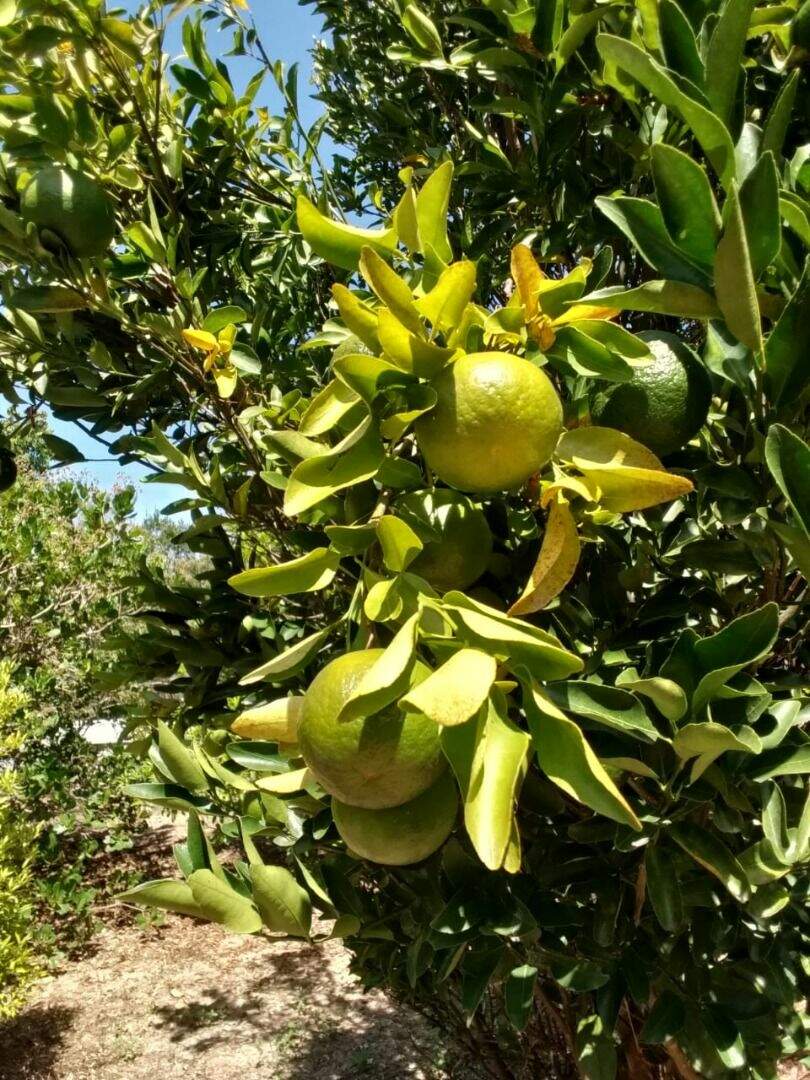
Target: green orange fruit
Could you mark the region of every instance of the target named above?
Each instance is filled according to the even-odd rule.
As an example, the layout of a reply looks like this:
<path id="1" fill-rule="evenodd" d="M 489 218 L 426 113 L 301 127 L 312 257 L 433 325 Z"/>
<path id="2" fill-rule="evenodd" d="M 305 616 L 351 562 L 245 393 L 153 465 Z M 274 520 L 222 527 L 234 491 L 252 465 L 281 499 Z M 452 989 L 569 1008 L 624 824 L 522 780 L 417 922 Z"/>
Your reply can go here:
<path id="1" fill-rule="evenodd" d="M 309 769 L 328 793 L 353 806 L 377 809 L 401 805 L 422 793 L 444 772 L 446 765 L 441 749 L 438 726 L 420 713 L 400 711 L 394 704 L 374 715 L 353 720 L 338 720 L 341 710 L 360 681 L 382 654 L 383 649 L 368 649 L 344 654 L 331 662 L 317 675 L 306 692 L 298 727 L 298 744 Z M 422 682 L 430 670 L 418 660 L 413 669 L 412 684 Z"/>
<path id="2" fill-rule="evenodd" d="M 516 489 L 548 462 L 562 430 L 562 407 L 554 387 L 544 372 L 527 360 L 511 354 L 485 352 L 468 354 L 444 368 L 433 382 L 438 398 L 435 407 L 418 419 L 415 426 L 417 442 L 430 468 L 447 484 L 465 491 L 486 493 Z"/>
<path id="3" fill-rule="evenodd" d="M 590 414 L 594 423 L 622 431 L 660 456 L 668 454 L 682 447 L 694 437 L 705 423 L 711 401 L 711 384 L 707 371 L 694 351 L 675 335 L 659 331 L 641 332 L 638 337 L 647 342 L 654 357 L 652 361 L 636 368 L 630 381 L 616 384 L 596 400 Z"/>
<path id="4" fill-rule="evenodd" d="M 441 592 L 468 587 L 485 572 L 492 549 L 492 536 L 483 512 L 465 496 L 448 488 L 407 493 L 396 502 L 395 508 L 414 529 L 423 541 L 423 549 L 409 568 Z M 427 527 L 420 532 L 420 525 Z"/>
<path id="5" fill-rule="evenodd" d="M 369 810 L 345 804 L 336 799 L 332 799 L 332 812 L 336 827 L 348 848 L 365 859 L 385 865 L 408 865 L 422 861 L 440 848 L 452 831 L 457 814 L 458 798 L 455 784 L 449 776 L 444 776 L 416 798 L 398 806 L 379 810 Z"/>
<path id="6" fill-rule="evenodd" d="M 35 174 L 24 190 L 21 199 L 21 213 L 24 219 L 33 223 L 41 230 L 46 230 L 60 239 L 75 257 L 88 257 L 102 255 L 107 249 L 115 232 L 115 217 L 112 203 L 101 185 L 83 173 L 52 165 Z M 48 244 L 45 235 L 42 242 Z"/>

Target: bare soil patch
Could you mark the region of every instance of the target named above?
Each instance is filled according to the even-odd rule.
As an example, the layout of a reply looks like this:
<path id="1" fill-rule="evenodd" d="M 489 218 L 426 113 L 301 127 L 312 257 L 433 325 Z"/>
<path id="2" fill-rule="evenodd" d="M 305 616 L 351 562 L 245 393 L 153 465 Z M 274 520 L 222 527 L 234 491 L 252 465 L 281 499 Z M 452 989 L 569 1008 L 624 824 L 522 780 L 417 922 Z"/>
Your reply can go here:
<path id="1" fill-rule="evenodd" d="M 5 1080 L 137 1080 L 155 1075 L 164 1080 L 240 1080 L 251 1075 L 267 1080 L 344 1080 L 367 1077 L 377 1080 L 444 1080 L 455 1072 L 444 1059 L 440 1037 L 421 1017 L 377 992 L 364 994 L 348 970 L 348 955 L 337 941 L 318 946 L 228 935 L 217 927 L 169 915 L 164 927 L 108 929 L 101 934 L 95 954 L 71 965 L 64 973 L 41 984 L 31 1003 L 16 1020 L 0 1028 L 0 1079 Z"/>

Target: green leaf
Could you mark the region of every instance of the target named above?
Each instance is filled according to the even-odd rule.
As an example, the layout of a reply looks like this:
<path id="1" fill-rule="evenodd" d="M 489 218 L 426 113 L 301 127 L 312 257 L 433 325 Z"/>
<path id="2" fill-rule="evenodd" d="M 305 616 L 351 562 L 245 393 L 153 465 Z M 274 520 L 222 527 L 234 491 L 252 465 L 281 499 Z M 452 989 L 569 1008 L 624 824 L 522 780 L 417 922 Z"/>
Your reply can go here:
<path id="1" fill-rule="evenodd" d="M 597 290 L 581 298 L 580 303 L 604 305 L 622 311 L 640 311 L 703 320 L 718 318 L 721 312 L 713 296 L 705 290 L 683 282 L 659 280 L 647 282 L 629 290 L 622 286 L 612 286 Z"/>
<path id="2" fill-rule="evenodd" d="M 287 756 L 279 753 L 277 742 L 254 740 L 246 740 L 228 744 L 225 749 L 228 758 L 246 769 L 257 772 L 284 773 L 289 767 L 289 760 Z"/>
<path id="3" fill-rule="evenodd" d="M 723 1064 L 730 1070 L 739 1070 L 745 1067 L 746 1060 L 745 1046 L 740 1031 L 732 1019 L 715 1007 L 706 1007 L 701 1012 L 701 1019 L 712 1042 L 715 1050 Z"/>
<path id="4" fill-rule="evenodd" d="M 756 770 L 751 774 L 751 778 L 756 781 L 763 781 L 774 777 L 788 775 L 804 775 L 810 772 L 810 741 L 796 748 L 781 747 L 767 754 L 763 754 L 758 760 Z"/>
<path id="5" fill-rule="evenodd" d="M 442 728 L 442 745 L 457 778 L 463 799 L 465 827 L 478 856 L 489 870 L 503 869 L 515 874 L 520 868 L 520 846 L 514 818 L 515 802 L 525 773 L 530 739 L 508 717 L 502 694 L 497 701 L 490 700 L 489 708 L 480 711 L 478 716 L 462 725 Z"/>
<path id="6" fill-rule="evenodd" d="M 379 348 L 379 341 L 377 335 L 377 313 L 364 301 L 341 284 L 337 283 L 332 286 L 332 294 L 337 304 L 342 318 L 348 329 L 364 343 L 375 354 Z"/>
<path id="7" fill-rule="evenodd" d="M 487 699 L 496 676 L 497 666 L 494 657 L 475 649 L 461 649 L 422 682 L 410 690 L 399 702 L 400 709 L 412 709 L 422 713 L 444 728 L 463 724 L 476 714 Z"/>
<path id="8" fill-rule="evenodd" d="M 172 779 L 182 786 L 192 791 L 203 789 L 208 786 L 206 777 L 196 760 L 187 748 L 181 739 L 177 737 L 163 721 L 159 720 L 157 725 L 158 735 L 158 744 L 162 760 L 167 767 Z"/>
<path id="9" fill-rule="evenodd" d="M 223 305 L 209 311 L 202 324 L 202 329 L 211 333 L 216 334 L 230 325 L 238 325 L 248 320 L 248 314 L 243 308 L 232 305 Z"/>
<path id="10" fill-rule="evenodd" d="M 306 241 L 315 252 L 330 263 L 348 270 L 357 270 L 363 247 L 370 247 L 383 254 L 391 253 L 396 247 L 396 232 L 394 228 L 378 229 L 366 229 L 334 221 L 324 216 L 310 200 L 299 194 L 297 201 L 297 218 L 298 226 Z"/>
<path id="11" fill-rule="evenodd" d="M 795 100 L 801 72 L 795 68 L 782 84 L 765 121 L 761 145 L 761 153 L 771 152 L 777 160 L 782 156 L 782 151 Z"/>
<path id="12" fill-rule="evenodd" d="M 665 990 L 656 1000 L 643 1026 L 639 1036 L 640 1042 L 647 1044 L 661 1044 L 676 1038 L 685 1023 L 685 1010 L 682 999 L 672 992 Z"/>
<path id="13" fill-rule="evenodd" d="M 615 1080 L 617 1069 L 617 1052 L 612 1033 L 606 1029 L 602 1019 L 598 1014 L 592 1014 L 579 1020 L 577 1024 L 575 1044 L 579 1069 L 584 1080 Z"/>
<path id="14" fill-rule="evenodd" d="M 253 898 L 265 926 L 271 931 L 298 937 L 309 938 L 312 916 L 312 907 L 309 893 L 300 886 L 289 870 L 280 866 L 252 865 L 250 871 Z"/>
<path id="15" fill-rule="evenodd" d="M 445 595 L 443 608 L 451 617 L 456 627 L 458 637 L 473 646 L 498 657 L 526 667 L 539 679 L 548 680 L 565 678 L 581 671 L 584 665 L 580 659 L 562 647 L 557 639 L 545 631 L 520 619 L 510 617 L 459 592 L 451 591 Z"/>
<path id="16" fill-rule="evenodd" d="M 769 429 L 765 444 L 765 457 L 768 467 L 780 490 L 789 503 L 805 533 L 810 534 L 810 447 L 796 434 L 782 424 L 774 424 Z"/>
<path id="17" fill-rule="evenodd" d="M 452 251 L 447 235 L 446 223 L 454 168 L 452 162 L 448 161 L 443 163 L 434 170 L 425 182 L 417 195 L 417 217 L 423 252 L 428 260 L 433 256 L 442 263 L 449 263 L 452 258 Z"/>
<path id="18" fill-rule="evenodd" d="M 683 823 L 669 827 L 667 835 L 672 839 L 697 862 L 716 877 L 722 883 L 735 899 L 743 903 L 747 900 L 750 892 L 745 873 L 738 860 L 720 840 L 706 829 L 696 825 Z"/>
<path id="19" fill-rule="evenodd" d="M 262 680 L 280 681 L 296 674 L 313 658 L 332 631 L 332 627 L 328 627 L 307 636 L 253 670 L 240 679 L 240 686 L 249 685 Z"/>
<path id="20" fill-rule="evenodd" d="M 738 617 L 714 635 L 698 640 L 694 645 L 694 655 L 701 677 L 698 682 L 692 700 L 692 712 L 697 715 L 731 677 L 748 665 L 763 659 L 769 654 L 778 634 L 778 605 L 770 603 L 759 609 Z"/>
<path id="21" fill-rule="evenodd" d="M 383 559 L 387 567 L 394 572 L 400 572 L 405 570 L 422 550 L 423 546 L 422 542 L 413 530 L 405 521 L 387 513 L 376 521 L 377 536 L 383 553 Z"/>
<path id="22" fill-rule="evenodd" d="M 137 783 L 126 785 L 123 790 L 126 795 L 174 810 L 186 811 L 204 807 L 208 804 L 207 799 L 194 795 L 186 789 L 178 785 L 157 783 Z"/>
<path id="23" fill-rule="evenodd" d="M 577 725 L 566 717 L 558 708 L 535 687 L 525 687 L 523 699 L 533 743 L 541 770 L 571 797 L 612 820 L 640 831 L 642 826 L 634 812 L 605 770 Z"/>
<path id="24" fill-rule="evenodd" d="M 383 653 L 362 677 L 342 707 L 338 720 L 342 722 L 364 717 L 377 712 L 401 696 L 407 688 L 416 656 L 415 651 L 420 615 L 418 611 L 403 624 Z"/>
<path id="25" fill-rule="evenodd" d="M 667 66 L 699 88 L 704 86 L 705 72 L 693 30 L 684 12 L 674 0 L 659 0 L 659 29 L 661 37 L 662 51 Z"/>
<path id="26" fill-rule="evenodd" d="M 548 354 L 565 362 L 578 374 L 593 378 L 601 378 L 615 382 L 631 381 L 634 373 L 633 369 L 622 356 L 616 354 L 599 341 L 584 332 L 578 319 L 576 326 L 562 326 L 555 330 L 555 340 Z"/>
<path id="27" fill-rule="evenodd" d="M 79 310 L 89 307 L 89 301 L 74 289 L 62 286 L 29 286 L 19 288 L 7 296 L 6 302 L 10 308 L 18 309 L 31 313 L 55 313 Z"/>
<path id="28" fill-rule="evenodd" d="M 185 881 L 167 879 L 144 882 L 116 896 L 119 901 L 145 905 L 163 910 L 204 918 L 205 914 L 195 900 L 191 887 Z"/>
<path id="29" fill-rule="evenodd" d="M 503 989 L 505 1013 L 516 1030 L 523 1031 L 527 1024 L 533 1008 L 537 968 L 530 965 L 523 965 L 513 969 L 505 980 Z"/>
<path id="30" fill-rule="evenodd" d="M 611 198 L 597 197 L 595 204 L 630 240 L 647 263 L 669 280 L 680 281 L 702 288 L 709 284 L 708 274 L 688 257 L 684 251 L 673 242 L 666 228 L 661 209 L 649 200 L 624 196 Z"/>
<path id="31" fill-rule="evenodd" d="M 568 681 L 546 686 L 545 691 L 549 698 L 561 709 L 579 715 L 624 734 L 628 734 L 647 742 L 653 742 L 662 738 L 642 706 L 631 693 L 615 687 L 584 681 Z"/>
<path id="32" fill-rule="evenodd" d="M 706 55 L 706 92 L 714 112 L 727 127 L 731 129 L 738 84 L 742 76 L 742 67 L 747 32 L 755 0 L 725 0 L 713 30 Z"/>
<path id="33" fill-rule="evenodd" d="M 646 892 L 656 918 L 664 930 L 671 934 L 677 933 L 682 927 L 684 920 L 684 912 L 681 891 L 674 861 L 671 856 L 657 844 L 649 845 L 645 853 Z"/>
<path id="34" fill-rule="evenodd" d="M 628 40 L 611 35 L 601 34 L 596 38 L 598 50 L 606 60 L 612 61 L 639 82 L 663 104 L 681 117 L 692 131 L 724 186 L 728 188 L 735 175 L 734 147 L 728 130 L 720 119 L 681 89 L 668 72 L 642 49 Z"/>
<path id="35" fill-rule="evenodd" d="M 656 143 L 651 150 L 652 168 L 657 197 L 666 229 L 673 243 L 697 265 L 711 274 L 714 265 L 715 251 L 720 234 L 720 216 L 708 177 L 700 165 L 682 151 L 663 143 Z"/>
<path id="36" fill-rule="evenodd" d="M 648 697 L 665 717 L 672 722 L 676 722 L 687 712 L 688 704 L 683 689 L 674 681 L 661 677 L 639 678 L 635 669 L 631 668 L 623 671 L 616 679 L 616 686 Z"/>
<path id="37" fill-rule="evenodd" d="M 332 583 L 340 563 L 340 555 L 330 548 L 317 548 L 298 558 L 274 566 L 250 569 L 229 577 L 228 584 L 243 595 L 260 598 L 314 591 L 324 588 Z"/>
<path id="38" fill-rule="evenodd" d="M 58 436 L 48 433 L 43 433 L 42 439 L 46 447 L 52 456 L 61 464 L 73 464 L 85 461 L 85 456 L 70 442 Z"/>
<path id="39" fill-rule="evenodd" d="M 779 179 L 773 155 L 769 151 L 761 156 L 740 187 L 739 195 L 753 277 L 757 281 L 778 254 L 781 246 L 781 218 L 779 200 Z"/>
<path id="40" fill-rule="evenodd" d="M 606 14 L 606 7 L 599 7 L 573 18 L 558 44 L 555 50 L 555 61 L 557 73 L 563 68 Z"/>
<path id="41" fill-rule="evenodd" d="M 194 899 L 205 917 L 225 927 L 232 932 L 240 934 L 257 933 L 262 927 L 262 919 L 253 904 L 210 871 L 205 869 L 195 871 L 188 880 Z"/>
<path id="42" fill-rule="evenodd" d="M 715 292 L 718 304 L 729 329 L 739 341 L 755 352 L 760 353 L 763 347 L 760 315 L 756 293 L 753 267 L 751 261 L 739 197 L 736 184 L 732 182 L 724 209 L 725 228 L 717 249 L 715 263 Z"/>
<path id="43" fill-rule="evenodd" d="M 736 734 L 727 727 L 712 721 L 687 724 L 678 731 L 673 741 L 673 748 L 680 758 L 685 759 L 696 756 L 710 754 L 715 757 L 726 751 L 732 751 L 759 754 L 762 748 L 760 738 L 749 728 L 742 726 Z"/>
<path id="44" fill-rule="evenodd" d="M 339 490 L 373 478 L 384 458 L 383 446 L 370 416 L 328 453 L 303 461 L 293 470 L 285 490 L 284 511 L 288 516 L 295 516 L 313 507 Z"/>
<path id="45" fill-rule="evenodd" d="M 765 344 L 766 369 L 770 390 L 770 395 L 775 405 L 798 399 L 810 380 L 810 368 L 805 359 L 810 353 L 810 320 L 805 315 L 810 306 L 810 256 L 805 262 L 801 278 L 797 287 L 784 308 Z"/>

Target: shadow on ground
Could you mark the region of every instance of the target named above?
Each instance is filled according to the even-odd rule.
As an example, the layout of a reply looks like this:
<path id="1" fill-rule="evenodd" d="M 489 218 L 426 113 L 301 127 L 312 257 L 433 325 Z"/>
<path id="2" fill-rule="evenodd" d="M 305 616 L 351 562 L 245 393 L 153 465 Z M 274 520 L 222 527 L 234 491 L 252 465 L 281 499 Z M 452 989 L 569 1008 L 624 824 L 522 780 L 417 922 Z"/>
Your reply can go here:
<path id="1" fill-rule="evenodd" d="M 15 1019 L 0 1024 L 0 1080 L 48 1080 L 59 1075 L 55 1070 L 63 1043 L 73 1024 L 75 1009 L 60 1005 L 38 1005 L 29 1008 Z"/>

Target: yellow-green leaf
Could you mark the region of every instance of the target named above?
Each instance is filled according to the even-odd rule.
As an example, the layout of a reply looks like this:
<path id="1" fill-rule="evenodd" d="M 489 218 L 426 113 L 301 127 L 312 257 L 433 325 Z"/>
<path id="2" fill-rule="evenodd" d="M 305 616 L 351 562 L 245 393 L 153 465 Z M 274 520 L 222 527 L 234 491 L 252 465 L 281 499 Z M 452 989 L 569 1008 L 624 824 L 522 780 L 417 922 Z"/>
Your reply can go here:
<path id="1" fill-rule="evenodd" d="M 414 531 L 405 521 L 387 513 L 376 521 L 378 539 L 382 549 L 384 562 L 389 569 L 395 572 L 400 572 L 406 569 L 421 551 L 423 546 L 421 541 Z"/>
<path id="2" fill-rule="evenodd" d="M 295 743 L 297 739 L 297 728 L 304 700 L 303 696 L 292 696 L 278 699 L 272 702 L 243 711 L 232 724 L 230 730 L 242 738 L 254 740 L 265 740 L 281 743 Z"/>
<path id="3" fill-rule="evenodd" d="M 399 368 L 413 373 L 422 378 L 431 379 L 445 367 L 454 353 L 453 349 L 443 348 L 411 333 L 388 309 L 380 309 L 378 324 L 378 331 L 380 343 L 384 352 Z"/>
<path id="4" fill-rule="evenodd" d="M 462 648 L 425 680 L 410 690 L 399 702 L 400 709 L 411 709 L 422 713 L 443 727 L 455 726 L 464 723 L 476 714 L 487 699 L 496 677 L 497 665 L 494 657 L 476 649 Z"/>
<path id="5" fill-rule="evenodd" d="M 303 195 L 299 195 L 297 201 L 297 221 L 304 238 L 316 253 L 332 264 L 350 270 L 357 269 L 363 247 L 369 246 L 383 253 L 392 252 L 396 246 L 396 232 L 395 228 L 379 229 L 367 229 L 338 222 L 324 216 L 310 200 Z"/>
<path id="6" fill-rule="evenodd" d="M 251 901 L 237 892 L 207 869 L 200 869 L 191 874 L 188 880 L 194 900 L 198 905 L 205 917 L 224 926 L 232 932 L 242 934 L 258 932 L 262 927 L 261 917 Z"/>
<path id="7" fill-rule="evenodd" d="M 417 195 L 417 216 L 423 253 L 429 258 L 432 252 L 442 263 L 449 263 L 452 258 L 452 251 L 447 235 L 446 223 L 449 205 L 450 192 L 454 169 L 452 162 L 447 161 L 434 170 L 425 182 Z"/>
<path id="8" fill-rule="evenodd" d="M 434 287 L 416 303 L 418 310 L 435 328 L 447 335 L 453 332 L 460 323 L 475 290 L 476 282 L 476 266 L 472 261 L 463 260 L 452 264 L 442 271 Z"/>
<path id="9" fill-rule="evenodd" d="M 191 791 L 200 790 L 208 786 L 205 774 L 189 750 L 181 739 L 177 737 L 163 721 L 158 721 L 158 746 L 161 758 L 171 775 L 171 779 Z"/>
<path id="10" fill-rule="evenodd" d="M 615 685 L 635 693 L 648 697 L 663 715 L 672 722 L 676 722 L 686 713 L 688 706 L 686 696 L 682 688 L 672 680 L 662 677 L 640 678 L 635 668 L 628 668 L 617 677 Z"/>
<path id="11" fill-rule="evenodd" d="M 332 286 L 332 294 L 345 325 L 369 348 L 376 353 L 379 348 L 379 341 L 377 335 L 377 313 L 364 301 L 353 293 L 342 284 L 337 283 Z"/>
<path id="12" fill-rule="evenodd" d="M 417 336 L 425 336 L 424 328 L 413 300 L 411 289 L 379 255 L 371 248 L 364 248 L 361 255 L 359 265 L 361 273 L 371 289 L 380 300 L 405 327 Z"/>
<path id="13" fill-rule="evenodd" d="M 171 879 L 144 882 L 118 895 L 116 899 L 122 902 L 141 904 L 172 912 L 204 918 L 203 912 L 195 900 L 191 888 L 185 881 Z"/>
<path id="14" fill-rule="evenodd" d="M 640 831 L 642 826 L 631 807 L 614 783 L 591 748 L 579 727 L 560 710 L 534 685 L 526 688 L 523 698 L 532 739 L 542 771 L 571 797 L 610 819 Z"/>
<path id="15" fill-rule="evenodd" d="M 240 679 L 240 685 L 249 685 L 264 679 L 279 681 L 292 676 L 312 658 L 331 632 L 332 627 L 327 627 L 304 638 L 250 672 Z"/>
<path id="16" fill-rule="evenodd" d="M 335 379 L 315 395 L 302 416 L 299 426 L 299 432 L 307 436 L 317 436 L 332 430 L 336 425 L 354 406 L 360 399 L 357 393 L 340 380 Z"/>
<path id="17" fill-rule="evenodd" d="M 491 700 L 488 708 L 466 724 L 442 728 L 442 744 L 457 778 L 463 797 L 465 826 L 478 856 L 487 868 L 494 870 L 503 868 L 510 872 L 519 871 L 519 837 L 514 824 L 515 803 L 526 769 L 530 738 L 509 719 L 503 695 L 498 695 L 497 703 Z"/>
<path id="18" fill-rule="evenodd" d="M 715 293 L 718 304 L 728 327 L 738 340 L 754 351 L 761 353 L 763 346 L 761 323 L 754 276 L 736 182 L 732 183 L 724 209 L 725 229 L 717 247 L 715 259 Z"/>
<path id="19" fill-rule="evenodd" d="M 292 794 L 302 790 L 308 785 L 315 782 L 314 778 L 307 768 L 300 768 L 289 772 L 276 774 L 259 778 L 256 782 L 256 788 L 275 794 Z"/>
<path id="20" fill-rule="evenodd" d="M 319 590 L 331 583 L 340 564 L 340 557 L 332 548 L 317 548 L 298 558 L 273 566 L 246 570 L 229 578 L 228 583 L 235 590 L 252 597 L 267 597 Z"/>
<path id="21" fill-rule="evenodd" d="M 337 491 L 372 478 L 378 470 L 384 458 L 384 450 L 372 418 L 367 416 L 360 425 L 326 454 L 304 460 L 294 468 L 285 490 L 284 511 L 287 516 L 296 516 L 316 505 Z"/>
<path id="22" fill-rule="evenodd" d="M 238 381 L 238 373 L 235 365 L 229 363 L 221 367 L 215 366 L 212 371 L 218 393 L 220 398 L 226 400 L 232 396 L 236 388 Z"/>
<path id="23" fill-rule="evenodd" d="M 418 611 L 404 623 L 380 657 L 364 675 L 342 708 L 338 720 L 349 721 L 375 713 L 401 696 L 407 687 L 414 662 L 419 615 Z"/>
<path id="24" fill-rule="evenodd" d="M 250 871 L 253 898 L 264 924 L 271 931 L 304 938 L 309 936 L 312 917 L 312 906 L 309 894 L 298 883 L 289 870 L 280 866 L 252 865 Z"/>
<path id="25" fill-rule="evenodd" d="M 558 490 L 551 504 L 539 556 L 521 596 L 509 609 L 509 615 L 525 615 L 542 609 L 564 589 L 575 572 L 580 556 L 580 544 L 577 527 L 567 501 Z"/>

